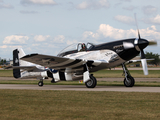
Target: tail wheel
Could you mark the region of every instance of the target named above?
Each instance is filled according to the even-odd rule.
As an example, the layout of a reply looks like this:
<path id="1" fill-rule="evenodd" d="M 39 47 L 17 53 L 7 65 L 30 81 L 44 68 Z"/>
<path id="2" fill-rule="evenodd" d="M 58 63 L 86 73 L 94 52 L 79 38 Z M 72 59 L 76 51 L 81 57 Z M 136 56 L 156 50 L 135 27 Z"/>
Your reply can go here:
<path id="1" fill-rule="evenodd" d="M 90 75 L 90 80 L 85 83 L 86 87 L 89 88 L 93 88 L 97 85 L 97 81 L 95 77 L 92 75 Z"/>
<path id="2" fill-rule="evenodd" d="M 134 78 L 130 76 L 127 76 L 127 81 L 125 77 L 124 81 L 124 85 L 127 87 L 133 87 L 135 82 Z"/>
<path id="3" fill-rule="evenodd" d="M 39 81 L 38 85 L 41 87 L 43 86 L 43 81 Z"/>

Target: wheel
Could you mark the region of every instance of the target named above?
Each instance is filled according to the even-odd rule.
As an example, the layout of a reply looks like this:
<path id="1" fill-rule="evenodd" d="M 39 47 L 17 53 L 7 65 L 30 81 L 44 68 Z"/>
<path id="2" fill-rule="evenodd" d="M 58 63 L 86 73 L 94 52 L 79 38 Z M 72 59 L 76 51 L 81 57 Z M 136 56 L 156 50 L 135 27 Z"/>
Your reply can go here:
<path id="1" fill-rule="evenodd" d="M 124 85 L 127 87 L 133 87 L 135 82 L 134 78 L 130 76 L 127 76 L 128 82 L 125 77 L 124 81 Z"/>
<path id="2" fill-rule="evenodd" d="M 93 88 L 97 85 L 97 81 L 95 77 L 92 75 L 90 75 L 90 80 L 85 83 L 86 87 L 89 88 Z"/>
<path id="3" fill-rule="evenodd" d="M 41 87 L 43 86 L 43 81 L 39 81 L 38 85 Z"/>

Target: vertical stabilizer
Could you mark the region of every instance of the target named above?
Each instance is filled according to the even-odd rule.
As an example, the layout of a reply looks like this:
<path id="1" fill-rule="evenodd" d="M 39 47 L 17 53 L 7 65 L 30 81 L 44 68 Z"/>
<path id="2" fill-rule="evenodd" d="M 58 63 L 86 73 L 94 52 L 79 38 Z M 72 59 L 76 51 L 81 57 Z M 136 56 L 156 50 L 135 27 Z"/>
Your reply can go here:
<path id="1" fill-rule="evenodd" d="M 19 59 L 22 57 L 26 55 L 23 50 L 22 48 L 18 48 L 18 49 L 13 50 L 13 66 L 27 66 L 30 64 L 27 62 Z M 16 78 L 20 78 L 21 76 L 21 74 L 20 69 L 13 69 L 13 76 Z"/>
<path id="2" fill-rule="evenodd" d="M 19 54 L 18 56 L 19 52 L 18 49 L 15 49 L 13 52 L 13 66 L 19 66 L 20 65 L 19 62 Z M 21 69 L 13 69 L 13 75 L 16 79 L 17 78 L 21 77 L 20 70 Z"/>

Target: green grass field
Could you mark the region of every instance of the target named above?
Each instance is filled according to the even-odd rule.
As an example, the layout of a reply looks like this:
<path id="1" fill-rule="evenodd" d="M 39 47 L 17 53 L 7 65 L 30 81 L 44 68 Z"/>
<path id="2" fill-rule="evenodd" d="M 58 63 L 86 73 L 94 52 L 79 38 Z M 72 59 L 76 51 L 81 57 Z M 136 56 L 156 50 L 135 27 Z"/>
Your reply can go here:
<path id="1" fill-rule="evenodd" d="M 96 92 L 74 91 L 57 91 L 23 90 L 0 90 L 0 119 L 3 120 L 64 120 L 62 119 L 69 120 L 92 120 L 90 119 L 99 120 L 108 120 L 106 119 L 113 120 L 160 120 L 160 93 L 151 93 L 117 92 Z"/>
<path id="2" fill-rule="evenodd" d="M 114 120 L 160 120 L 160 93 L 151 93 L 129 92 L 104 92 L 70 91 L 52 91 L 42 90 L 44 91 L 38 90 L 6 90 L 0 89 L 0 120 L 60 120 L 91 120 L 89 119 L 98 120 L 107 120 L 105 119 Z M 108 70 L 102 70 L 94 73 L 95 77 L 123 77 L 122 72 L 121 70 L 112 71 Z M 39 80 L 0 80 L 0 84 L 37 84 Z M 122 82 L 115 81 L 109 82 L 111 81 L 103 81 L 96 83 L 99 85 L 104 85 L 108 86 L 111 85 L 122 86 L 123 84 L 123 78 L 121 78 Z M 160 86 L 160 82 L 136 82 L 135 85 L 138 86 Z M 0 77 L 12 77 L 12 70 L 0 70 Z M 130 71 L 133 77 L 138 76 L 144 77 L 143 71 Z M 56 83 L 55 85 L 59 84 L 64 85 L 62 84 L 68 85 L 66 84 L 77 85 L 81 85 L 77 81 L 63 82 Z M 160 78 L 158 69 L 157 71 L 149 71 L 151 76 L 149 77 Z M 50 84 L 54 85 L 49 80 L 45 80 L 43 84 Z"/>

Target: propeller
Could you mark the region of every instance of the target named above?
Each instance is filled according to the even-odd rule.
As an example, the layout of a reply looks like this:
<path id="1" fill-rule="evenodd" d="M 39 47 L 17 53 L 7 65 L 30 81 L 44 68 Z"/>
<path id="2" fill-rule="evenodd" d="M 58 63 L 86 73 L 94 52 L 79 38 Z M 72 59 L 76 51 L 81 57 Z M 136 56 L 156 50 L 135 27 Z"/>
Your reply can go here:
<path id="1" fill-rule="evenodd" d="M 134 41 L 134 43 L 128 42 L 123 42 L 123 46 L 125 50 L 134 48 L 141 53 L 141 61 L 143 69 L 144 75 L 148 75 L 147 61 L 144 53 L 143 49 L 149 45 L 157 45 L 157 42 L 153 40 L 149 40 L 143 39 L 141 38 L 140 33 L 138 27 L 136 16 L 136 14 L 134 14 L 135 20 L 136 25 L 138 33 L 138 39 L 137 37 Z"/>
<path id="2" fill-rule="evenodd" d="M 148 75 L 148 71 L 147 62 L 143 49 L 143 47 L 139 45 L 137 45 L 137 49 L 141 52 L 141 62 L 143 69 L 144 75 Z M 137 28 L 138 34 L 138 42 L 137 40 L 138 43 L 136 44 L 145 43 L 144 40 L 141 39 L 140 34 L 138 27 L 136 16 L 136 14 L 134 14 L 135 16 L 135 20 Z M 150 42 L 148 40 L 146 43 L 146 45 L 148 41 L 148 46 Z M 153 44 L 152 42 L 151 44 Z"/>

